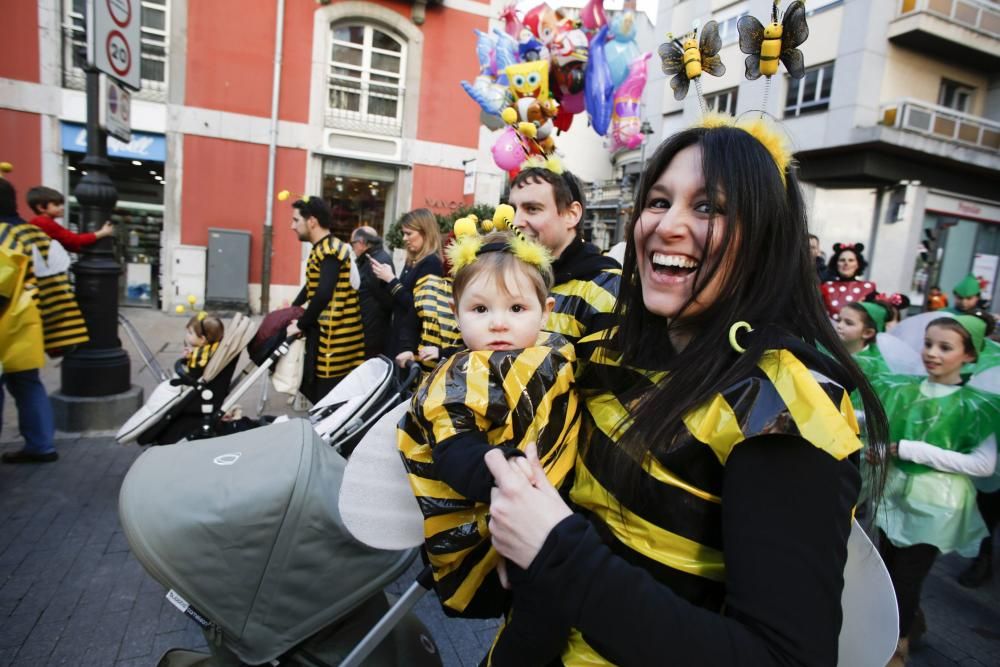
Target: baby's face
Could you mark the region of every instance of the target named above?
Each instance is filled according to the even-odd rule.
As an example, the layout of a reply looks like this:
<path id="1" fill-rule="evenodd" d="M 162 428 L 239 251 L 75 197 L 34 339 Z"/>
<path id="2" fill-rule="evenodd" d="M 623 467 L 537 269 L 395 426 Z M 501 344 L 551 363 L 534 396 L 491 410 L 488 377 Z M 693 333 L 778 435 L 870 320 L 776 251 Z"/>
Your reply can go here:
<path id="1" fill-rule="evenodd" d="M 185 344 L 189 347 L 200 347 L 206 344 L 206 338 L 197 334 L 192 327 L 186 327 L 185 340 Z"/>
<path id="2" fill-rule="evenodd" d="M 533 346 L 554 304 L 554 300 L 550 297 L 541 303 L 529 277 L 518 271 L 506 277 L 506 290 L 491 276 L 484 273 L 474 279 L 466 286 L 456 307 L 456 316 L 463 340 L 469 350 L 518 350 Z"/>

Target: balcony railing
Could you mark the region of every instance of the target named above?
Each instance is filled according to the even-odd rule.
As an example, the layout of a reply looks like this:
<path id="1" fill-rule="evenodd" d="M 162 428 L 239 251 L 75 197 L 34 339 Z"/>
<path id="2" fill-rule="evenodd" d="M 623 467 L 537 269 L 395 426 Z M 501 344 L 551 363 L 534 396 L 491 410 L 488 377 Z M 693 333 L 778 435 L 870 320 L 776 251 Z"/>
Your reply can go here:
<path id="1" fill-rule="evenodd" d="M 901 17 L 910 14 L 922 12 L 930 13 L 972 29 L 985 33 L 996 38 L 1000 38 L 1000 13 L 996 6 L 977 0 L 899 0 L 897 16 Z"/>
<path id="2" fill-rule="evenodd" d="M 881 112 L 882 124 L 888 126 L 993 152 L 1000 152 L 1000 123 L 954 110 L 949 108 L 911 99 L 904 99 L 883 106 Z"/>
<path id="3" fill-rule="evenodd" d="M 591 183 L 587 192 L 587 197 L 588 203 L 616 202 L 622 199 L 623 193 L 627 198 L 631 193 L 623 192 L 621 180 L 604 180 L 602 181 L 595 181 Z"/>
<path id="4" fill-rule="evenodd" d="M 405 105 L 405 92 L 402 88 L 385 85 L 365 85 L 351 80 L 339 79 L 331 79 L 328 91 L 328 104 L 325 114 L 325 123 L 326 127 L 378 135 L 401 136 L 403 113 Z"/>

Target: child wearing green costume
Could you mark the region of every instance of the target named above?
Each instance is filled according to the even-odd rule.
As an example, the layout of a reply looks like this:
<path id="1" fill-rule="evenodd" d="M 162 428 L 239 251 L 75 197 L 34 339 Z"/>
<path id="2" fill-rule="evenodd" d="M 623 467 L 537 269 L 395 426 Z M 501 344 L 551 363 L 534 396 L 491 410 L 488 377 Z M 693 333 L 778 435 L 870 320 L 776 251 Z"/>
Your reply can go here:
<path id="1" fill-rule="evenodd" d="M 883 498 L 874 518 L 881 538 L 880 550 L 896 590 L 899 610 L 900 644 L 891 665 L 905 664 L 911 631 L 918 610 L 921 586 L 938 554 L 954 551 L 973 557 L 987 531 L 976 505 L 975 488 L 970 478 L 993 475 L 997 457 L 995 433 L 1000 426 L 1000 396 L 973 387 L 962 378 L 963 365 L 975 362 L 992 325 L 986 314 L 934 319 L 926 328 L 922 356 L 927 375 L 926 379 L 887 375 L 877 382 L 890 427 L 890 462 Z"/>
<path id="2" fill-rule="evenodd" d="M 877 377 L 889 373 L 889 368 L 876 343 L 876 334 L 885 332 L 886 322 L 890 314 L 890 309 L 880 301 L 852 303 L 841 309 L 838 321 L 835 326 L 837 334 L 847 350 L 851 353 L 856 364 L 870 381 L 874 381 Z M 856 410 L 864 409 L 859 394 L 856 389 L 851 395 L 851 400 Z"/>

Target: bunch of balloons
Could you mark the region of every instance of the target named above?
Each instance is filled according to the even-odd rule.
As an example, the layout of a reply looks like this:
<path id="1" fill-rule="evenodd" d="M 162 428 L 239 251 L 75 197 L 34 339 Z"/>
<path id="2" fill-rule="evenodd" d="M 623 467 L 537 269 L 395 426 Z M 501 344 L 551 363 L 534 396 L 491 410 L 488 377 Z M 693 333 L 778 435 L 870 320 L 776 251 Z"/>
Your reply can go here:
<path id="1" fill-rule="evenodd" d="M 642 142 L 640 110 L 641 96 L 647 80 L 647 64 L 651 54 L 641 54 L 636 39 L 635 11 L 626 10 L 615 15 L 609 24 L 601 0 L 590 0 L 577 19 L 566 16 L 543 3 L 530 10 L 521 19 L 513 3 L 505 7 L 500 16 L 506 29 L 485 33 L 477 30 L 476 54 L 479 62 L 479 74 L 473 83 L 462 81 L 462 87 L 482 109 L 481 120 L 490 130 L 503 129 L 493 147 L 494 160 L 501 169 L 513 171 L 532 155 L 548 156 L 555 150 L 554 139 L 557 132 L 569 129 L 576 114 L 587 112 L 591 126 L 597 134 L 608 138 L 609 149 L 635 148 Z"/>

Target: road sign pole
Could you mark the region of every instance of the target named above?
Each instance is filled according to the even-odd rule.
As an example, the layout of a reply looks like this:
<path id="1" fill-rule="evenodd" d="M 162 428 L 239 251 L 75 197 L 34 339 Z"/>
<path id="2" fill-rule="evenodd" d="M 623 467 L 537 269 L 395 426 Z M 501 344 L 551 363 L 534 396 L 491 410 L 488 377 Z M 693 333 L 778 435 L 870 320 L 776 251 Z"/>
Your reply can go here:
<path id="1" fill-rule="evenodd" d="M 141 405 L 141 390 L 131 387 L 130 361 L 117 336 L 119 279 L 123 267 L 115 259 L 112 237 L 106 237 L 83 249 L 74 268 L 76 294 L 87 325 L 90 341 L 65 355 L 61 369 L 61 391 L 51 396 L 59 430 L 74 431 L 114 428 Z M 81 231 L 93 232 L 110 219 L 117 200 L 117 192 L 109 174 L 111 165 L 107 158 L 107 135 L 99 126 L 100 73 L 96 67 L 89 65 L 86 69 L 87 84 L 87 154 L 81 165 L 84 175 L 73 192 L 81 207 Z"/>

